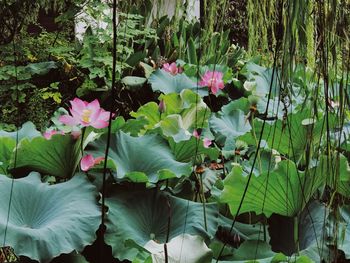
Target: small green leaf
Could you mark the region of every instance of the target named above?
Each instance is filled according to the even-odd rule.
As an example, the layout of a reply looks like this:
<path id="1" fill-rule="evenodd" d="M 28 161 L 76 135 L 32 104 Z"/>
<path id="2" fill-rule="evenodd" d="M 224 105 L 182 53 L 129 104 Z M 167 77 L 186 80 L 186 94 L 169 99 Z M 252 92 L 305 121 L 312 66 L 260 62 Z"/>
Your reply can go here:
<path id="1" fill-rule="evenodd" d="M 133 76 L 129 76 L 125 77 L 121 80 L 123 84 L 124 84 L 131 90 L 137 90 L 143 86 L 143 85 L 147 80 L 146 78 Z"/>

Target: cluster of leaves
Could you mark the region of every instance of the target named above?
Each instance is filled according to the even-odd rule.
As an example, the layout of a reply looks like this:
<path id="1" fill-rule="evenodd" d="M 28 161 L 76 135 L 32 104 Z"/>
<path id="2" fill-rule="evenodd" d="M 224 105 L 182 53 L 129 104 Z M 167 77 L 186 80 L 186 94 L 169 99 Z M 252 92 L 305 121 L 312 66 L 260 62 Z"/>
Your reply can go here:
<path id="1" fill-rule="evenodd" d="M 72 130 L 59 123 L 62 110 L 53 117 L 54 129 L 62 129 L 66 134 L 57 133 L 46 139 L 28 122 L 16 133 L 0 132 L 1 148 L 1 201 L 0 225 L 6 230 L 6 245 L 13 247 L 16 254 L 46 263 L 58 256 L 75 250 L 80 252 L 95 241 L 101 210 L 97 197 L 98 191 L 102 191 L 103 164 L 99 164 L 84 173 L 78 168 L 79 161 L 85 153 L 97 158 L 104 155 L 109 140 L 107 188 L 105 203 L 107 207 L 105 241 L 112 249 L 112 255 L 115 259 L 136 262 L 164 262 L 164 244 L 167 244 L 168 260 L 179 260 L 179 256 L 190 262 L 245 262 L 251 260 L 261 262 L 315 262 L 335 260 L 341 250 L 345 258 L 350 257 L 347 241 L 350 237 L 348 205 L 338 206 L 334 200 L 347 202 L 349 195 L 350 173 L 347 156 L 348 129 L 343 129 L 335 111 L 336 105 L 318 105 L 316 115 L 309 109 L 319 101 L 314 98 L 303 100 L 314 86 L 307 86 L 295 75 L 294 93 L 288 106 L 280 91 L 276 69 L 268 69 L 249 62 L 235 75 L 227 66 L 213 65 L 196 67 L 179 60 L 184 72 L 172 74 L 161 68 L 153 72 L 148 79 L 153 91 L 159 94 L 158 103 L 152 101 L 143 105 L 125 121 L 121 116 L 112 121 L 112 137 L 108 138 L 107 128 L 101 129 L 85 128 L 78 138 L 69 134 Z M 196 77 L 214 69 L 221 73 L 226 86 L 214 95 L 208 87 L 198 87 Z M 285 239 L 276 234 L 282 221 L 284 225 Z M 241 97 L 232 96 L 232 89 L 241 89 Z M 241 218 L 230 231 L 232 219 L 237 216 Z M 239 206 L 248 181 L 249 185 L 243 204 Z M 340 139 L 341 143 L 337 149 L 330 145 Z M 327 121 L 330 140 L 324 136 Z M 212 141 L 211 148 L 203 143 L 206 138 Z M 12 195 L 11 210 L 8 217 L 8 202 Z M 221 109 L 215 113 L 213 106 L 214 102 Z M 89 116 L 82 108 L 83 121 Z M 335 93 L 332 99 L 340 100 Z M 244 219 L 248 213 L 251 219 Z"/>
<path id="2" fill-rule="evenodd" d="M 336 79 L 334 87 L 328 94 L 323 91 L 324 83 L 313 79 L 312 73 L 302 66 L 294 68 L 290 80 L 282 82 L 279 68 L 265 68 L 251 61 L 241 62 L 242 50 L 229 45 L 228 32 L 214 35 L 207 48 L 208 52 L 201 57 L 199 24 L 179 20 L 179 31 L 172 34 L 171 20 L 165 17 L 156 22 L 156 29 L 146 27 L 144 17 L 133 14 L 120 14 L 117 73 L 120 80 L 119 93 L 125 90 L 131 94 L 152 94 L 125 117 L 117 116 L 112 122 L 110 135 L 106 126 L 106 112 L 100 109 L 92 109 L 86 101 L 68 112 L 61 107 L 51 118 L 53 124 L 43 136 L 30 121 L 14 132 L 0 131 L 0 229 L 0 238 L 23 260 L 46 262 L 107 262 L 100 258 L 91 258 L 88 251 L 101 249 L 101 236 L 109 250 L 111 261 L 146 262 L 323 262 L 335 262 L 350 259 L 349 200 L 350 196 L 349 137 L 349 111 L 345 108 L 344 84 Z M 40 49 L 22 48 L 16 65 L 5 59 L 0 70 L 1 89 L 16 102 L 14 110 L 4 114 L 11 115 L 20 106 L 27 106 L 30 92 L 36 90 L 41 99 L 55 101 L 55 109 L 61 102 L 64 89 L 75 82 L 74 89 L 67 98 L 75 94 L 91 98 L 99 91 L 107 98 L 110 94 L 112 63 L 111 52 L 112 48 L 111 19 L 104 13 L 106 5 L 102 3 L 87 6 L 87 12 L 108 23 L 107 30 L 89 28 L 82 43 L 74 46 L 59 39 L 41 54 Z M 35 82 L 54 72 L 65 75 L 68 85 L 60 80 L 39 85 Z M 99 115 L 103 115 L 103 128 L 90 127 Z M 101 212 L 104 216 L 105 232 L 99 231 Z M 79 9 L 74 6 L 65 16 L 74 16 Z M 65 126 L 74 117 L 79 126 Z M 13 254 L 7 247 L 1 249 L 0 257 L 6 252 Z M 31 63 L 20 61 L 25 56 Z M 111 100 L 114 108 L 118 102 Z"/>
<path id="3" fill-rule="evenodd" d="M 43 31 L 35 36 L 28 34 L 25 25 L 14 40 L 14 44 L 2 45 L 0 65 L 1 99 L 1 121 L 3 128 L 30 120 L 34 122 L 38 128 L 43 129 L 48 124 L 49 118 L 57 107 L 62 105 L 75 96 L 90 98 L 97 95 L 102 97 L 102 101 L 109 100 L 102 93 L 111 89 L 112 56 L 112 26 L 108 3 L 94 2 L 84 7 L 84 12 L 107 25 L 105 29 L 89 27 L 86 32 L 81 43 L 72 41 L 72 36 L 62 30 L 50 33 Z M 244 51 L 230 45 L 227 38 L 228 31 L 222 34 L 216 32 L 205 55 L 200 55 L 200 42 L 199 23 L 181 20 L 178 27 L 174 28 L 174 21 L 165 16 L 153 22 L 150 27 L 146 25 L 147 19 L 140 15 L 119 13 L 117 56 L 120 62 L 117 63 L 117 78 L 133 75 L 141 78 L 124 79 L 127 87 L 134 86 L 144 86 L 148 78 L 154 69 L 160 66 L 167 60 L 181 59 L 195 65 L 200 61 L 206 64 L 222 63 L 227 64 L 231 67 L 244 65 L 241 61 Z M 78 1 L 60 8 L 67 11 L 59 16 L 56 20 L 61 29 L 82 10 L 78 7 L 83 4 Z M 146 101 L 142 98 L 138 98 L 137 94 L 127 91 L 122 97 L 126 114 Z M 215 52 L 219 42 L 224 44 L 220 45 L 220 53 Z M 145 100 L 154 99 L 151 92 Z M 22 108 L 20 115 L 17 109 Z M 35 112 L 30 105 L 36 108 Z M 145 64 L 152 64 L 151 67 Z"/>

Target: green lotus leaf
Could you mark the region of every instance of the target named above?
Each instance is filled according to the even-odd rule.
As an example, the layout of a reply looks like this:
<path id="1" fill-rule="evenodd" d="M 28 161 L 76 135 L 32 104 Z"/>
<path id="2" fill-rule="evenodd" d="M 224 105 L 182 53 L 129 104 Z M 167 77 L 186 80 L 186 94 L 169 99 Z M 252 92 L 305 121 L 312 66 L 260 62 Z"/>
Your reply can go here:
<path id="1" fill-rule="evenodd" d="M 190 263 L 210 263 L 212 258 L 212 251 L 208 248 L 203 239 L 199 236 L 195 236 L 187 234 L 183 234 L 172 239 L 167 243 L 167 250 L 168 262 L 171 263 L 183 262 Z M 165 256 L 164 248 L 164 244 L 159 244 L 153 240 L 149 240 L 144 247 L 152 253 L 152 263 L 162 263 L 166 261 Z"/>
<path id="2" fill-rule="evenodd" d="M 188 175 L 191 171 L 189 164 L 181 162 L 175 160 L 175 157 L 166 141 L 157 135 L 146 135 L 138 137 L 133 137 L 122 132 L 119 132 L 111 136 L 109 154 L 109 158 L 115 162 L 117 169 L 117 173 L 114 173 L 115 179 L 128 178 L 135 182 L 149 182 L 154 183 L 160 180 L 175 177 L 180 177 L 183 175 Z M 96 156 L 103 156 L 106 147 L 107 135 L 103 135 L 100 139 L 92 143 L 89 147 L 89 151 L 96 154 Z"/>
<path id="3" fill-rule="evenodd" d="M 274 149 L 287 156 L 292 160 L 297 162 L 302 155 L 305 154 L 306 147 L 308 143 L 315 147 L 319 144 L 323 132 L 324 118 L 317 121 L 316 119 L 311 128 L 302 124 L 303 120 L 311 118 L 309 110 L 305 110 L 294 114 L 289 114 L 287 120 L 278 120 L 272 125 L 265 123 L 262 139 L 267 142 L 269 148 Z M 259 138 L 262 130 L 263 121 L 254 118 L 254 126 L 257 138 Z M 249 145 L 256 145 L 256 141 L 252 134 L 246 134 L 240 137 L 240 140 L 246 141 Z M 332 121 L 331 115 L 329 116 L 330 124 Z"/>
<path id="4" fill-rule="evenodd" d="M 43 137 L 37 137 L 31 140 L 27 139 L 23 139 L 18 146 L 16 164 L 13 157 L 10 166 L 12 172 L 16 173 L 18 171 L 34 171 L 59 177 L 68 178 L 72 177 L 81 157 L 81 147 L 85 149 L 85 145 L 96 137 L 96 133 L 92 132 L 85 132 L 83 145 L 81 145 L 81 140 L 76 140 L 69 134 L 64 135 L 58 134 L 54 135 L 48 140 Z"/>
<path id="5" fill-rule="evenodd" d="M 278 76 L 278 72 L 276 69 L 274 74 L 274 78 L 272 79 L 273 73 L 273 69 L 269 69 L 250 62 L 245 65 L 248 73 L 247 75 L 247 79 L 254 79 L 256 83 L 255 89 L 253 90 L 253 94 L 262 97 L 269 93 L 271 82 L 273 81 L 271 89 L 271 95 L 274 97 L 278 96 L 278 95 L 280 88 L 280 84 L 281 86 Z"/>
<path id="6" fill-rule="evenodd" d="M 159 91 L 165 94 L 174 93 L 179 93 L 185 89 L 191 89 L 196 91 L 198 87 L 198 93 L 202 96 L 208 95 L 208 90 L 200 87 L 194 82 L 184 74 L 171 75 L 171 74 L 163 70 L 156 70 L 152 74 L 148 80 L 152 87 L 152 91 Z"/>
<path id="7" fill-rule="evenodd" d="M 243 114 L 248 114 L 248 113 L 250 109 L 250 104 L 247 98 L 243 97 L 242 98 L 232 101 L 221 108 L 221 110 L 223 113 L 224 114 L 228 114 L 233 111 L 236 110 L 241 110 L 245 113 Z"/>
<path id="8" fill-rule="evenodd" d="M 317 170 L 319 173 L 326 172 L 328 175 L 326 179 L 327 185 L 331 187 L 335 191 L 336 191 L 346 197 L 350 197 L 350 168 L 347 159 L 344 155 L 339 153 L 335 153 L 329 157 L 325 156 L 321 156 L 319 162 Z"/>
<path id="9" fill-rule="evenodd" d="M 139 65 L 143 70 L 144 72 L 144 74 L 146 78 L 149 78 L 154 71 L 154 68 L 151 66 L 143 62 L 140 62 Z"/>
<path id="10" fill-rule="evenodd" d="M 212 203 L 206 203 L 206 215 L 207 229 L 206 231 L 203 216 L 203 204 L 190 201 L 168 195 L 163 192 L 159 192 L 155 189 L 143 191 L 127 191 L 118 190 L 110 197 L 106 199 L 106 204 L 109 208 L 109 212 L 107 222 L 106 243 L 112 247 L 113 256 L 119 259 L 127 259 L 131 260 L 139 254 L 140 250 L 134 246 L 130 246 L 131 241 L 142 247 L 152 240 L 160 243 L 164 243 L 168 232 L 168 219 L 170 214 L 170 221 L 169 240 L 182 234 L 199 235 L 207 241 L 213 237 L 219 227 L 229 230 L 233 221 L 219 214 L 218 204 Z M 263 229 L 257 226 L 249 225 L 237 222 L 232 232 L 240 235 L 241 239 L 248 240 L 253 239 L 259 236 L 263 236 Z"/>
<path id="11" fill-rule="evenodd" d="M 205 148 L 202 141 L 201 140 L 197 140 L 195 137 L 191 137 L 190 140 L 186 141 L 182 141 L 177 143 L 173 140 L 171 138 L 169 141 L 170 146 L 174 154 L 177 161 L 184 162 L 189 162 L 195 157 L 196 153 L 197 155 L 204 154 L 210 158 L 211 160 L 215 160 L 219 157 L 219 153 L 218 149 L 214 148 Z"/>
<path id="12" fill-rule="evenodd" d="M 17 133 L 17 131 L 12 132 L 0 131 L 0 137 L 9 137 L 15 140 L 16 140 L 18 133 L 18 139 L 19 141 L 25 138 L 31 139 L 35 137 L 41 136 L 41 134 L 38 130 L 37 132 L 35 125 L 31 122 L 27 122 L 22 125 L 21 129 L 19 129 Z"/>
<path id="13" fill-rule="evenodd" d="M 202 177 L 203 190 L 205 194 L 206 193 L 209 192 L 220 177 L 219 178 L 220 174 L 215 170 L 212 170 L 208 168 L 205 168 L 203 174 L 201 175 Z"/>
<path id="14" fill-rule="evenodd" d="M 0 228 L 4 230 L 7 226 L 5 245 L 13 247 L 17 255 L 24 256 L 42 262 L 48 262 L 53 258 L 59 255 L 72 252 L 73 250 L 82 251 L 85 246 L 92 243 L 96 237 L 95 232 L 99 226 L 100 210 L 96 202 L 96 197 L 97 193 L 94 186 L 89 183 L 83 176 L 76 176 L 66 182 L 54 185 L 50 185 L 41 182 L 39 173 L 32 172 L 29 176 L 19 179 L 14 179 L 12 187 L 12 179 L 0 175 L 0 223 Z M 0 231 L 0 240 L 4 240 L 5 231 Z M 10 195 L 12 197 L 10 212 L 8 209 Z M 13 190 L 12 195 L 9 193 Z"/>
<path id="15" fill-rule="evenodd" d="M 160 121 L 160 114 L 159 112 L 157 103 L 153 102 L 150 102 L 140 107 L 137 112 L 132 112 L 129 114 L 133 117 L 137 119 L 136 120 L 142 119 L 147 121 L 147 125 L 144 125 L 143 130 L 143 131 L 151 129 L 153 129 L 156 124 Z M 128 124 L 129 120 L 127 123 Z"/>
<path id="16" fill-rule="evenodd" d="M 350 240 L 350 206 L 349 205 L 339 208 L 339 211 L 341 216 L 341 220 L 337 228 L 336 229 L 333 223 L 333 228 L 329 226 L 329 230 L 338 229 L 338 238 L 337 245 L 338 243 L 338 248 L 344 252 L 345 256 L 346 259 L 350 259 L 350 246 L 349 248 Z"/>
<path id="17" fill-rule="evenodd" d="M 231 262 L 236 263 L 268 263 L 289 262 L 287 258 L 284 254 L 280 253 L 276 253 L 272 251 L 268 243 L 264 242 L 260 240 L 247 240 L 242 243 L 238 249 L 230 249 L 233 250 L 230 254 L 228 247 L 226 255 L 222 254 L 220 256 L 224 259 L 217 262 L 223 263 L 227 263 Z M 215 247 L 219 252 L 222 246 L 217 247 L 219 248 Z M 213 263 L 218 261 L 213 259 L 212 262 Z"/>
<path id="18" fill-rule="evenodd" d="M 168 230 L 168 219 L 170 214 L 170 221 L 169 240 L 182 234 L 198 235 L 207 240 L 214 235 L 218 226 L 218 222 L 219 213 L 216 204 L 206 204 L 207 231 L 204 229 L 203 208 L 202 204 L 193 202 L 175 197 L 166 195 L 152 190 L 137 192 L 119 192 L 106 199 L 106 204 L 109 208 L 108 220 L 107 221 L 106 243 L 111 246 L 113 255 L 120 260 L 125 259 L 131 260 L 138 252 L 134 249 L 130 249 L 125 245 L 125 241 L 131 239 L 140 246 L 144 246 L 151 240 L 161 243 L 165 242 Z"/>
<path id="19" fill-rule="evenodd" d="M 299 217 L 299 225 L 298 229 L 299 243 L 300 255 L 304 255 L 309 257 L 315 262 L 321 262 L 326 259 L 330 258 L 332 254 L 331 250 L 327 247 L 327 243 L 326 239 L 328 234 L 326 233 L 332 233 L 331 227 L 326 230 L 325 226 L 329 226 L 329 223 L 327 223 L 327 219 L 329 216 L 329 210 L 322 204 L 316 201 L 308 203 L 307 209 L 303 210 Z M 284 241 L 288 240 L 287 235 Z"/>
<path id="20" fill-rule="evenodd" d="M 4 174 L 8 174 L 8 169 L 10 165 L 12 157 L 13 157 L 13 152 L 16 146 L 17 135 L 18 137 L 18 142 L 25 138 L 29 140 L 36 137 L 41 137 L 41 132 L 37 131 L 35 125 L 31 122 L 27 122 L 22 125 L 21 129 L 19 129 L 17 133 L 17 131 L 12 132 L 0 131 L 0 173 Z"/>
<path id="21" fill-rule="evenodd" d="M 121 81 L 122 83 L 126 85 L 128 89 L 135 91 L 139 90 L 147 80 L 147 79 L 143 77 L 131 76 L 125 76 Z"/>
<path id="22" fill-rule="evenodd" d="M 251 179 L 240 213 L 249 212 L 255 212 L 258 214 L 264 213 L 268 218 L 273 213 L 286 216 L 295 216 L 303 209 L 315 191 L 324 183 L 325 179 L 324 174 L 316 172 L 311 168 L 308 173 L 298 171 L 296 165 L 292 161 L 286 160 L 278 163 L 277 168 L 271 171 L 266 171 L 258 176 L 252 175 Z M 236 213 L 246 185 L 249 177 L 245 174 L 240 166 L 234 166 L 229 174 L 224 181 L 224 190 L 222 194 L 222 201 L 228 203 L 232 214 Z"/>
<path id="23" fill-rule="evenodd" d="M 186 141 L 190 139 L 192 135 L 185 127 L 183 123 L 182 119 L 180 115 L 174 114 L 175 115 L 170 115 L 161 120 L 159 124 L 155 126 L 160 127 L 163 135 L 167 137 L 172 137 L 175 142 Z"/>
<path id="24" fill-rule="evenodd" d="M 31 140 L 27 139 L 23 139 L 18 147 L 16 164 L 14 160 L 10 163 L 14 173 L 18 170 L 34 171 L 59 177 L 67 178 L 72 177 L 81 157 L 81 140 L 76 140 L 70 135 L 59 135 L 53 135 L 50 140 L 48 140 L 42 137 L 38 137 Z"/>
<path id="25" fill-rule="evenodd" d="M 143 131 L 144 131 L 146 126 L 149 125 L 149 121 L 143 116 L 140 117 L 136 119 L 129 119 L 125 124 L 122 129 L 124 132 L 129 134 L 132 136 L 136 136 L 142 135 Z"/>
<path id="26" fill-rule="evenodd" d="M 240 263 L 249 262 L 269 263 L 273 260 L 276 255 L 276 253 L 272 251 L 270 245 L 262 241 L 252 240 L 248 240 L 241 244 L 240 246 L 234 253 L 233 257 L 231 258 L 230 262 Z"/>
<path id="27" fill-rule="evenodd" d="M 207 124 L 210 111 L 207 106 L 196 93 L 190 90 L 184 90 L 179 94 L 173 93 L 165 95 L 163 94 L 158 98 L 165 103 L 165 108 L 164 113 L 160 114 L 158 105 L 154 102 L 147 103 L 139 108 L 137 112 L 132 112 L 130 115 L 137 119 L 129 120 L 123 130 L 130 133 L 132 135 L 140 135 L 146 133 L 147 131 L 159 129 L 161 134 L 167 137 L 173 138 L 176 142 L 185 141 L 189 139 L 194 128 L 200 127 L 204 128 Z"/>
<path id="28" fill-rule="evenodd" d="M 270 117 L 277 117 L 278 119 L 282 119 L 284 114 L 283 108 L 283 104 L 282 103 L 279 99 L 279 97 L 270 98 L 270 100 L 269 101 L 267 97 L 264 97 L 259 99 L 256 105 L 257 110 L 260 114 L 264 114 L 266 110 L 268 103 L 268 109 L 267 116 Z"/>
<path id="29" fill-rule="evenodd" d="M 236 138 L 239 136 L 243 135 L 251 130 L 251 127 L 248 120 L 247 120 L 243 111 L 239 110 L 234 110 L 226 114 L 212 115 L 209 121 L 209 125 L 215 136 L 217 142 L 223 145 L 227 138 Z"/>
<path id="30" fill-rule="evenodd" d="M 295 261 L 298 262 L 321 262 L 324 260 L 331 262 L 330 258 L 334 256 L 331 250 L 327 247 L 328 240 L 329 234 L 334 232 L 329 226 L 329 210 L 322 204 L 317 201 L 311 201 L 297 217 L 297 221 L 293 218 L 275 215 L 270 218 L 269 230 L 271 237 L 270 243 L 274 251 L 279 251 L 289 256 L 294 259 L 299 255 L 305 261 Z M 297 222 L 298 226 L 298 248 L 295 241 L 296 239 L 294 235 L 294 226 Z"/>
<path id="31" fill-rule="evenodd" d="M 90 129 L 87 129 L 84 135 L 83 143 L 80 137 L 79 141 L 75 139 L 69 134 L 64 135 L 58 134 L 54 135 L 48 140 L 43 137 L 37 137 L 31 140 L 27 139 L 23 139 L 18 146 L 16 165 L 13 157 L 10 166 L 12 172 L 14 173 L 26 171 L 36 171 L 41 173 L 64 178 L 68 178 L 72 177 L 76 169 L 78 163 L 81 157 L 81 150 L 85 148 L 87 144 L 95 139 L 98 135 Z"/>
<path id="32" fill-rule="evenodd" d="M 2 174 L 6 174 L 9 172 L 7 171 L 12 155 L 14 147 L 15 149 L 16 143 L 15 139 L 10 138 L 6 137 L 0 137 L 0 173 Z"/>

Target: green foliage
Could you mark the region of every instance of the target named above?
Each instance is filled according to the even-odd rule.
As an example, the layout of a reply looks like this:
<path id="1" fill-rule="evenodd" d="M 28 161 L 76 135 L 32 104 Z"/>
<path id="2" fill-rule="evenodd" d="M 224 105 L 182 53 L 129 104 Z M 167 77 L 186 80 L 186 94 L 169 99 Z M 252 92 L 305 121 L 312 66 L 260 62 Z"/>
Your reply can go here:
<path id="1" fill-rule="evenodd" d="M 69 34 L 44 33 L 31 37 L 24 33 L 15 39 L 15 45 L 6 45 L 1 49 L 0 78 L 1 127 L 12 131 L 0 131 L 0 157 L 1 185 L 0 224 L 6 225 L 10 190 L 14 190 L 7 232 L 7 244 L 15 247 L 15 252 L 35 260 L 49 261 L 53 257 L 75 250 L 81 251 L 94 241 L 100 210 L 109 211 L 103 214 L 106 231 L 99 231 L 96 242 L 84 250 L 101 249 L 101 240 L 105 240 L 112 257 L 139 262 L 165 261 L 163 250 L 166 242 L 170 261 L 181 255 L 194 262 L 322 262 L 335 262 L 349 259 L 348 211 L 350 174 L 349 161 L 350 115 L 347 103 L 348 85 L 343 73 L 337 72 L 339 34 L 346 40 L 347 35 L 340 32 L 338 19 L 344 23 L 344 11 L 329 9 L 337 6 L 337 0 L 328 5 L 293 1 L 278 9 L 274 0 L 259 1 L 248 0 L 250 54 L 257 53 L 262 56 L 246 62 L 244 51 L 231 44 L 229 31 L 222 31 L 223 21 L 214 18 L 227 9 L 225 1 L 213 2 L 205 1 L 203 29 L 198 21 L 189 22 L 184 18 L 189 2 L 175 1 L 175 18 L 159 17 L 159 12 L 151 22 L 152 2 L 119 3 L 124 13 L 120 12 L 117 36 L 117 82 L 115 96 L 110 92 L 113 63 L 112 53 L 113 47 L 111 15 L 106 12 L 110 5 L 97 1 L 87 2 L 83 9 L 95 19 L 107 23 L 106 29 L 89 27 L 82 42 L 68 40 Z M 78 136 L 79 126 L 67 126 L 60 122 L 60 116 L 68 114 L 67 103 L 76 94 L 91 102 L 97 95 L 102 106 L 124 115 L 112 120 L 110 137 L 108 128 L 98 129 L 84 128 Z M 214 70 L 222 72 L 225 87 L 216 94 L 206 87 L 200 88 L 197 84 L 205 73 Z M 75 18 L 83 6 L 83 1 L 74 1 L 56 20 L 63 25 Z M 48 126 L 48 121 L 57 107 L 49 130 L 58 133 L 47 140 L 28 122 L 17 132 L 11 123 L 19 125 L 29 117 L 41 131 Z M 97 116 L 88 109 L 78 113 L 70 108 L 70 113 L 86 123 Z M 282 43 L 274 68 L 266 68 L 262 63 L 271 64 L 269 50 Z M 175 76 L 160 68 L 174 60 L 180 69 Z M 92 158 L 87 171 L 81 173 L 79 166 L 82 156 Z M 102 196 L 103 209 L 98 209 L 95 189 L 86 179 L 94 183 Z M 42 183 L 33 171 L 41 172 L 43 181 L 50 182 L 51 186 Z M 180 243 L 197 251 L 178 250 Z M 283 22 L 279 29 L 277 9 L 281 11 Z M 109 139 L 108 158 L 103 161 Z M 307 62 L 299 64 L 301 55 Z M 12 181 L 7 177 L 24 177 Z M 63 255 L 56 260 L 66 262 Z M 316 71 L 306 68 L 315 65 Z M 45 232 L 48 224 L 51 232 Z"/>
<path id="2" fill-rule="evenodd" d="M 19 157 L 16 162 L 16 168 L 13 162 L 11 168 L 20 169 L 26 169 L 30 171 L 37 171 L 42 173 L 65 178 L 70 178 L 73 174 L 81 157 L 80 146 L 81 142 L 73 139 L 71 135 L 53 135 L 52 138 L 48 140 L 40 136 L 31 140 L 23 139 L 17 153 Z"/>
<path id="3" fill-rule="evenodd" d="M 317 189 L 325 182 L 325 178 L 321 171 L 316 169 L 315 171 L 310 170 L 308 173 L 299 171 L 294 163 L 290 161 L 281 161 L 273 171 L 264 171 L 258 176 L 253 174 L 250 185 L 246 195 L 245 201 L 240 211 L 242 213 L 252 211 L 258 214 L 264 213 L 268 218 L 273 213 L 288 216 L 295 216 L 299 214 L 308 202 Z M 222 197 L 222 201 L 228 203 L 232 214 L 236 213 L 238 208 L 239 202 L 243 193 L 245 185 L 248 179 L 248 175 L 246 175 L 240 166 L 234 166 L 231 172 L 224 182 L 224 189 Z"/>
<path id="4" fill-rule="evenodd" d="M 110 88 L 112 72 L 112 29 L 111 16 L 103 13 L 103 10 L 107 8 L 107 5 L 101 3 L 99 9 L 101 10 L 97 14 L 101 16 L 101 20 L 108 23 L 107 29 L 96 29 L 95 31 L 89 28 L 84 36 L 78 64 L 81 68 L 87 69 L 89 72 L 88 76 L 90 80 L 97 79 L 95 78 L 103 79 L 108 88 Z M 135 14 L 127 14 L 121 13 L 119 17 L 120 21 L 118 28 L 117 56 L 119 61 L 116 66 L 117 74 L 118 79 L 126 69 L 129 69 L 134 66 L 146 56 L 145 54 L 137 58 L 135 64 L 133 56 L 137 55 L 137 51 L 145 52 L 147 41 L 156 40 L 157 36 L 154 29 L 145 27 L 143 23 L 143 17 Z M 95 15 L 96 15 L 96 10 L 94 10 Z"/>
<path id="5" fill-rule="evenodd" d="M 173 76 L 169 73 L 159 69 L 156 71 L 150 76 L 149 81 L 152 87 L 153 91 L 159 91 L 166 94 L 171 93 L 179 93 L 184 89 L 191 89 L 196 90 L 197 88 L 197 84 L 189 79 L 185 74 L 178 74 L 174 76 Z M 206 92 L 202 90 L 201 89 L 201 94 L 205 94 Z"/>
<path id="6" fill-rule="evenodd" d="M 213 236 L 219 223 L 218 216 L 218 211 L 214 204 L 207 206 L 208 217 L 207 222 L 209 231 L 205 230 L 201 215 L 202 211 L 202 206 L 197 203 L 191 202 L 178 198 L 156 193 L 151 190 L 141 192 L 120 192 L 107 199 L 107 204 L 110 208 L 110 215 L 107 227 L 109 229 L 106 235 L 106 242 L 112 246 L 113 255 L 121 260 L 126 259 L 132 260 L 138 251 L 128 245 L 128 240 L 132 240 L 142 247 L 148 242 L 152 240 L 162 244 L 166 239 L 167 233 L 168 218 L 169 210 L 171 214 L 170 239 L 184 233 L 195 235 L 196 234 L 206 238 Z M 184 222 L 187 222 L 185 229 L 184 228 Z M 116 219 L 119 219 L 118 224 Z"/>
<path id="7" fill-rule="evenodd" d="M 154 135 L 146 135 L 138 137 L 133 137 L 121 132 L 119 132 L 111 137 L 111 148 L 109 152 L 109 157 L 115 164 L 117 170 L 114 176 L 116 180 L 120 179 L 127 178 L 133 182 L 148 182 L 153 183 L 170 178 L 179 177 L 190 174 L 190 168 L 188 164 L 176 161 L 174 156 L 165 140 L 158 136 Z M 105 148 L 106 136 L 102 136 L 99 140 L 96 141 L 88 148 L 89 152 L 94 153 L 99 156 L 103 155 Z"/>
<path id="8" fill-rule="evenodd" d="M 99 212 L 98 206 L 95 200 L 96 191 L 92 185 L 84 178 L 80 176 L 76 176 L 67 182 L 51 186 L 46 183 L 42 183 L 40 179 L 40 175 L 36 173 L 32 173 L 28 176 L 21 179 L 17 179 L 14 183 L 11 212 L 7 222 L 8 206 L 10 195 L 12 180 L 4 176 L 0 176 L 0 193 L 2 201 L 0 205 L 0 225 L 3 230 L 7 224 L 7 238 L 5 245 L 14 247 L 15 254 L 28 257 L 41 262 L 48 262 L 55 257 L 64 253 L 69 253 L 73 250 L 82 251 L 85 246 L 92 243 L 95 238 L 95 232 L 98 228 Z M 5 231 L 1 231 L 0 237 L 4 239 Z"/>

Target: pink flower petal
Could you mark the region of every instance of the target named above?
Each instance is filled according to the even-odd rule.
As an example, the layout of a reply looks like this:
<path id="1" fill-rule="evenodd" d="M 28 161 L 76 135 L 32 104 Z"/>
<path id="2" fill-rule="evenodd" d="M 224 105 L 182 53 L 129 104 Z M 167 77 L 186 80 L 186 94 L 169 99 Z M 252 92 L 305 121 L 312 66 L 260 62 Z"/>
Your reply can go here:
<path id="1" fill-rule="evenodd" d="M 91 110 L 90 121 L 88 124 L 96 122 L 98 120 L 100 120 L 100 116 L 102 109 L 98 108 L 100 109 L 97 109 Z"/>
<path id="2" fill-rule="evenodd" d="M 45 131 L 43 134 L 44 138 L 48 140 L 51 139 L 52 135 L 56 134 L 58 132 L 54 130 L 50 130 L 52 131 Z"/>
<path id="3" fill-rule="evenodd" d="M 71 116 L 67 115 L 64 115 L 59 117 L 59 121 L 64 124 L 70 126 L 74 126 L 78 124 L 79 124 L 79 120 L 76 119 Z"/>
<path id="4" fill-rule="evenodd" d="M 70 109 L 70 114 L 73 116 L 65 115 L 60 117 L 59 120 L 63 123 L 67 125 L 74 126 L 79 124 L 84 127 L 91 126 L 97 128 L 103 128 L 108 126 L 109 116 L 110 118 L 110 112 L 106 111 L 100 107 L 100 102 L 96 99 L 89 103 L 76 98 L 70 102 L 72 107 Z"/>
<path id="5" fill-rule="evenodd" d="M 106 110 L 101 109 L 101 111 L 99 115 L 99 120 L 108 121 L 109 121 L 110 113 L 109 111 L 104 111 Z M 112 118 L 113 118 L 115 114 L 112 114 Z"/>
<path id="6" fill-rule="evenodd" d="M 99 129 L 103 128 L 108 127 L 109 123 L 110 122 L 102 120 L 98 120 L 96 121 L 92 123 L 91 122 L 91 126 L 97 129 Z"/>
<path id="7" fill-rule="evenodd" d="M 80 129 L 79 131 L 72 131 L 71 134 L 73 138 L 74 139 L 76 139 L 74 140 L 78 139 L 81 134 L 81 133 Z"/>
<path id="8" fill-rule="evenodd" d="M 81 114 L 84 109 L 85 109 L 87 104 L 83 101 L 78 98 L 75 98 L 71 101 L 70 101 L 72 108 L 70 109 L 76 112 L 76 113 Z"/>
<path id="9" fill-rule="evenodd" d="M 203 145 L 205 148 L 209 148 L 209 147 L 212 143 L 212 141 L 210 139 L 206 138 L 205 137 L 203 141 Z"/>
<path id="10" fill-rule="evenodd" d="M 98 100 L 96 99 L 94 100 L 88 104 L 86 108 L 92 111 L 92 112 L 100 110 L 100 105 Z"/>
<path id="11" fill-rule="evenodd" d="M 201 81 L 198 84 L 201 86 L 206 86 L 210 89 L 213 94 L 216 94 L 219 89 L 223 89 L 224 87 L 223 77 L 223 73 L 218 71 L 207 71 L 202 77 Z"/>
<path id="12" fill-rule="evenodd" d="M 85 156 L 81 159 L 80 166 L 81 166 L 81 170 L 86 172 L 87 171 L 92 168 L 95 164 L 95 161 L 92 155 L 90 154 L 89 154 Z"/>
<path id="13" fill-rule="evenodd" d="M 215 95 L 218 91 L 218 87 L 216 86 L 212 86 L 210 89 L 213 94 Z"/>
<path id="14" fill-rule="evenodd" d="M 198 139 L 200 138 L 200 136 L 197 130 L 195 129 L 193 132 L 193 136 Z"/>
<path id="15" fill-rule="evenodd" d="M 168 63 L 166 63 L 164 64 L 162 69 L 167 72 L 173 75 L 177 75 L 179 72 L 179 68 L 177 66 L 175 62 L 174 62 L 170 64 Z"/>

